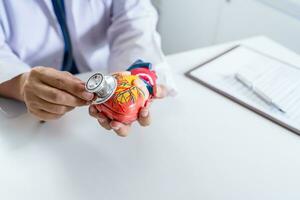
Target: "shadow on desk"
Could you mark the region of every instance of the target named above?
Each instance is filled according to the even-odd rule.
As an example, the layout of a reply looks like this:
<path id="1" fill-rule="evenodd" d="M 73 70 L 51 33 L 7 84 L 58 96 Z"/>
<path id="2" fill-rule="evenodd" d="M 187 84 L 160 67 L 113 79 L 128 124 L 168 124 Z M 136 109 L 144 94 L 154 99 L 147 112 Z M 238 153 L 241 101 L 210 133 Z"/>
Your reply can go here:
<path id="1" fill-rule="evenodd" d="M 22 148 L 31 142 L 36 134 L 37 129 L 38 131 L 38 126 L 41 126 L 39 122 L 28 115 L 26 115 L 27 111 L 25 104 L 21 102 L 15 100 L 4 98 L 0 98 L 0 126 L 1 124 L 0 133 L 0 138 L 1 148 L 16 149 Z"/>
<path id="2" fill-rule="evenodd" d="M 25 104 L 21 102 L 14 100 L 0 97 L 0 111 L 1 117 L 3 117 L 14 118 L 26 113 L 27 111 Z"/>
<path id="3" fill-rule="evenodd" d="M 0 141 L 1 149 L 11 150 L 15 150 L 22 149 L 29 145 L 35 141 L 35 137 L 38 135 L 38 131 L 42 125 L 39 121 L 33 119 L 31 116 L 23 114 L 17 117 L 4 119 L 6 118 L 2 116 L 0 118 L 1 122 L 0 137 Z"/>

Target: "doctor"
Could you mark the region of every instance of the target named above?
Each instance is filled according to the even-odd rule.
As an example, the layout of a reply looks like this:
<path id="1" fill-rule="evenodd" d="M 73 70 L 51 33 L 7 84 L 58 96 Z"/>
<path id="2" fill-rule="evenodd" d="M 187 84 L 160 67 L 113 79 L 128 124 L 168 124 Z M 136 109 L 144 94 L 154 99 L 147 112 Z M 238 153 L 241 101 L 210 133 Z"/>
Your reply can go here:
<path id="1" fill-rule="evenodd" d="M 41 120 L 48 120 L 57 119 L 78 106 L 89 105 L 94 95 L 85 91 L 83 82 L 73 75 L 81 72 L 105 70 L 108 72 L 123 71 L 138 58 L 154 63 L 155 69 L 159 75 L 160 81 L 163 85 L 158 86 L 158 97 L 163 97 L 174 92 L 172 80 L 167 74 L 168 68 L 164 61 L 164 57 L 161 50 L 159 34 L 156 32 L 157 14 L 149 0 L 91 0 L 87 1 L 77 0 L 30 0 L 26 1 L 14 0 L 2 0 L 0 4 L 0 95 L 19 100 L 25 103 L 29 112 Z M 110 121 L 101 113 L 97 112 L 94 107 L 90 105 L 89 110 L 91 116 L 96 117 L 101 126 L 107 129 L 113 129 L 119 136 L 126 136 L 129 132 L 130 126 L 122 124 L 116 121 Z M 138 122 L 143 126 L 147 126 L 150 122 L 149 108 L 142 108 Z"/>

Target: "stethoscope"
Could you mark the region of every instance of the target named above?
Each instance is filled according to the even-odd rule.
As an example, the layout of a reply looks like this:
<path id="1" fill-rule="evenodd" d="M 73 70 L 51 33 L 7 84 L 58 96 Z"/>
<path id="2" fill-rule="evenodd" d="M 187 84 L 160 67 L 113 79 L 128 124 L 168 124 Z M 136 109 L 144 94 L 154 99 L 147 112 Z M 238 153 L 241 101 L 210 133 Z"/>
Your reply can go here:
<path id="1" fill-rule="evenodd" d="M 110 75 L 102 75 L 104 74 L 97 72 L 99 73 L 96 73 L 89 78 L 85 85 L 86 90 L 89 92 L 96 94 L 96 99 L 91 103 L 96 104 L 101 104 L 105 102 L 110 99 L 113 95 L 117 87 L 117 81 L 114 76 Z"/>

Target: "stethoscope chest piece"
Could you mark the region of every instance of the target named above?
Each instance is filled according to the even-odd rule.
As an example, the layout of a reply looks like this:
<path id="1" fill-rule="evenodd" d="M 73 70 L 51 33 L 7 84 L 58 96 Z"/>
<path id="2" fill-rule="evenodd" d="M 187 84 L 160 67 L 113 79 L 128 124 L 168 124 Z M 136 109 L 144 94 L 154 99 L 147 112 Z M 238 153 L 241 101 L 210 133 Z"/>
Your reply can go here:
<path id="1" fill-rule="evenodd" d="M 96 98 L 93 102 L 93 104 L 100 104 L 105 102 L 112 97 L 117 87 L 117 81 L 114 77 L 110 75 L 106 75 L 106 76 L 100 73 L 96 73 L 90 77 L 86 83 L 85 87 L 88 92 L 94 93 L 96 94 Z"/>

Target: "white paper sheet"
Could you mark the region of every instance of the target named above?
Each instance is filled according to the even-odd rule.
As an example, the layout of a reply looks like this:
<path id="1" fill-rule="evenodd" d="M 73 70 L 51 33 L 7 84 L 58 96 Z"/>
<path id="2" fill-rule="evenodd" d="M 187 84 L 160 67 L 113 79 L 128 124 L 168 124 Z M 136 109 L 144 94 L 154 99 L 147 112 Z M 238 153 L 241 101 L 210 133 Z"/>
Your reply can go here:
<path id="1" fill-rule="evenodd" d="M 222 56 L 191 72 L 191 75 L 230 96 L 256 109 L 268 117 L 282 124 L 300 132 L 300 68 L 297 67 L 268 56 L 244 46 L 240 46 Z M 236 79 L 235 76 L 238 73 L 242 73 L 258 87 L 275 100 L 285 107 L 286 113 L 283 113 L 268 104 L 260 98 Z"/>

